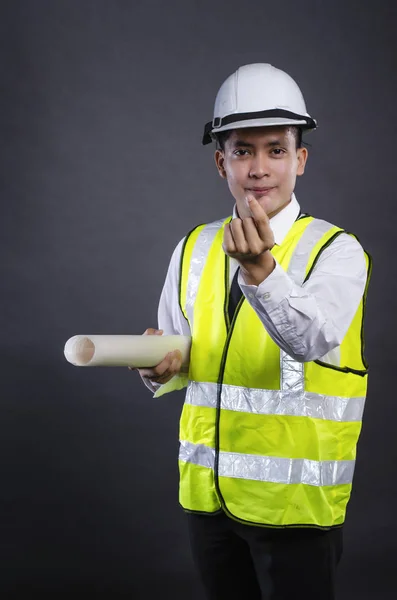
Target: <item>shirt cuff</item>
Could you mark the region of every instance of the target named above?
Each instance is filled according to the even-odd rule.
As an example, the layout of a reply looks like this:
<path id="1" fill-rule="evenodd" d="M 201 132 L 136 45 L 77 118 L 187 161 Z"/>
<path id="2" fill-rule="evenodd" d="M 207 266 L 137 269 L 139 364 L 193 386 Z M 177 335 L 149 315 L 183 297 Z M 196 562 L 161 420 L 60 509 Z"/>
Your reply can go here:
<path id="1" fill-rule="evenodd" d="M 154 382 L 150 381 L 148 378 L 140 376 L 143 382 L 148 389 L 154 393 L 158 390 L 161 384 Z"/>
<path id="2" fill-rule="evenodd" d="M 240 269 L 238 276 L 238 283 L 244 295 L 249 303 L 254 307 L 259 303 L 267 313 L 271 313 L 272 311 L 277 309 L 282 301 L 291 294 L 294 284 L 290 278 L 276 260 L 276 265 L 271 274 L 261 283 L 258 286 L 246 284 Z"/>

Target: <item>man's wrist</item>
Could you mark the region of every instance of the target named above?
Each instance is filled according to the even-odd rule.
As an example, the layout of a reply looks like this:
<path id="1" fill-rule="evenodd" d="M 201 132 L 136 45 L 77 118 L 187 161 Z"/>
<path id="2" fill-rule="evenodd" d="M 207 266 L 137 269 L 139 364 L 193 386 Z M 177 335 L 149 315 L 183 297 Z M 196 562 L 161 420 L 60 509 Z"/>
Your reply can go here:
<path id="1" fill-rule="evenodd" d="M 273 271 L 276 265 L 276 263 L 270 251 L 269 250 L 257 257 L 257 260 L 248 262 L 240 262 L 240 268 L 243 278 L 247 285 L 252 285 L 259 286 Z"/>

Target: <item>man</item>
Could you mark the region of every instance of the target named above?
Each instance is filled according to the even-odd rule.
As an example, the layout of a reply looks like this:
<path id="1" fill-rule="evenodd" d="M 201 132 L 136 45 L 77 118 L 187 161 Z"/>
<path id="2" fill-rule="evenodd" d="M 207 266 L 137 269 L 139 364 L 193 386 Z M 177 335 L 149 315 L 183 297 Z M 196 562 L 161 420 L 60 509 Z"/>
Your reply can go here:
<path id="1" fill-rule="evenodd" d="M 156 368 L 139 370 L 144 382 L 158 395 L 188 385 L 180 426 L 180 502 L 187 514 L 193 555 L 209 600 L 256 599 L 267 597 L 277 600 L 298 596 L 326 600 L 335 599 L 335 572 L 342 553 L 342 528 L 350 494 L 367 384 L 367 367 L 363 353 L 363 318 L 371 261 L 354 236 L 331 224 L 302 213 L 294 192 L 296 178 L 304 173 L 308 153 L 301 141 L 302 132 L 316 128 L 316 121 L 310 117 L 297 84 L 285 73 L 265 63 L 242 66 L 222 84 L 216 99 L 213 121 L 206 125 L 203 144 L 216 140 L 215 162 L 220 176 L 225 178 L 235 202 L 233 217 L 194 228 L 178 245 L 172 257 L 159 305 L 159 330 L 150 329 L 144 333 L 192 335 L 189 373 L 182 373 L 180 352 L 171 352 Z"/>

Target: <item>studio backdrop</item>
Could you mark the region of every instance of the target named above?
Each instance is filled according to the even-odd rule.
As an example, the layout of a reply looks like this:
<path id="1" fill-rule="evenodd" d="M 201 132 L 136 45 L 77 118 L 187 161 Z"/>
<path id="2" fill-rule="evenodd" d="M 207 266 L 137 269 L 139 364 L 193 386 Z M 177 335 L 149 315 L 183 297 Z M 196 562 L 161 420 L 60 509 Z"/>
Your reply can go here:
<path id="1" fill-rule="evenodd" d="M 157 325 L 157 306 L 172 252 L 181 238 L 196 225 L 231 215 L 234 203 L 226 184 L 216 173 L 212 146 L 201 146 L 204 124 L 211 119 L 216 92 L 224 79 L 241 65 L 265 61 L 290 73 L 303 91 L 309 113 L 318 118 L 318 130 L 306 137 L 309 156 L 306 172 L 297 184 L 296 195 L 303 210 L 355 233 L 373 258 L 373 274 L 369 291 L 366 324 L 366 354 L 370 366 L 369 387 L 352 494 L 345 529 L 345 551 L 339 574 L 340 599 L 391 598 L 395 584 L 396 520 L 395 436 L 396 310 L 397 282 L 395 265 L 396 211 L 395 184 L 397 70 L 396 13 L 395 2 L 238 1 L 3 0 L 0 5 L 0 99 L 1 303 L 0 321 L 1 367 L 1 584 L 3 598 L 68 597 L 83 591 L 88 598 L 202 599 L 202 589 L 192 566 L 184 515 L 178 504 L 178 422 L 184 397 L 181 391 L 154 400 L 137 375 L 125 368 L 81 368 L 70 365 L 62 354 L 66 340 L 76 334 L 137 334 Z"/>

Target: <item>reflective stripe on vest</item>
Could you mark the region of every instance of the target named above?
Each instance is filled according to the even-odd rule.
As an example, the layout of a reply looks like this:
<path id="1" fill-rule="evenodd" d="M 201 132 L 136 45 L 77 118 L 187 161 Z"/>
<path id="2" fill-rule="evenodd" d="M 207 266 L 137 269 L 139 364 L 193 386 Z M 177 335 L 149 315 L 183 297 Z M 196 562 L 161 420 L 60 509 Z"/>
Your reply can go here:
<path id="1" fill-rule="evenodd" d="M 365 402 L 365 397 L 356 397 L 350 398 L 334 396 L 326 396 L 304 391 L 298 396 L 284 391 L 247 388 L 222 384 L 222 400 L 221 409 L 258 414 L 268 414 L 298 416 L 343 422 L 361 421 Z M 192 382 L 188 386 L 185 402 L 192 405 L 216 408 L 218 387 L 216 383 Z"/>
<path id="2" fill-rule="evenodd" d="M 315 219 L 309 223 L 298 242 L 290 261 L 287 272 L 293 281 L 298 285 L 302 285 L 305 278 L 307 263 L 312 250 L 325 234 L 333 228 L 332 224 L 320 219 Z"/>
<path id="3" fill-rule="evenodd" d="M 207 254 L 214 240 L 216 234 L 224 222 L 224 220 L 220 220 L 205 226 L 200 232 L 195 244 L 191 258 L 187 285 L 185 311 L 190 324 L 191 331 L 193 331 L 193 322 L 194 304 L 198 289 Z"/>
<path id="4" fill-rule="evenodd" d="M 325 486 L 352 483 L 354 471 L 354 460 L 336 461 L 317 461 L 306 459 L 290 459 L 271 456 L 261 456 L 219 451 L 219 476 L 285 484 L 303 484 L 315 486 Z M 213 469 L 215 461 L 215 449 L 201 444 L 195 444 L 181 440 L 180 445 L 180 460 Z"/>
<path id="5" fill-rule="evenodd" d="M 301 286 L 305 278 L 307 264 L 312 251 L 316 245 L 321 239 L 333 226 L 329 223 L 323 220 L 314 219 L 307 227 L 300 238 L 292 256 L 287 271 L 287 273 L 296 284 Z M 303 364 L 295 360 L 280 348 L 280 388 L 284 391 L 291 391 L 295 393 L 304 393 L 304 381 Z"/>

